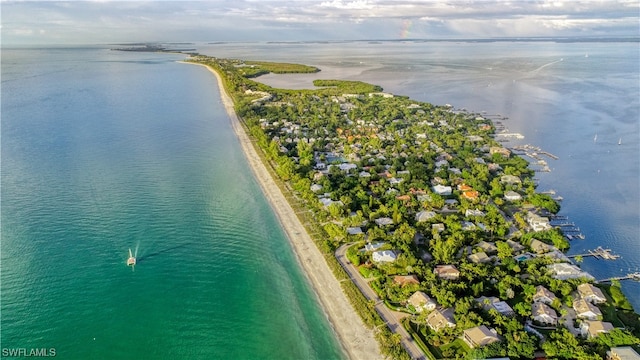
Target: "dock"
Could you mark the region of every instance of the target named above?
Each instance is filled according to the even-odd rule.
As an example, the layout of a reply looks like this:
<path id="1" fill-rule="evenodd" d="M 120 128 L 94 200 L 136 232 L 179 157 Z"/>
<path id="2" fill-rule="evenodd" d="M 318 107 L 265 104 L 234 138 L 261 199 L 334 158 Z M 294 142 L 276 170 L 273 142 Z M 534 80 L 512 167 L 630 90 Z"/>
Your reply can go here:
<path id="1" fill-rule="evenodd" d="M 600 246 L 594 250 L 588 250 L 587 253 L 571 255 L 567 257 L 572 258 L 574 258 L 578 256 L 585 257 L 593 256 L 596 259 L 611 260 L 615 260 L 621 257 L 619 256 L 621 255 L 613 254 L 611 249 L 605 249 Z"/>
<path id="2" fill-rule="evenodd" d="M 607 278 L 606 279 L 596 280 L 596 283 L 602 283 L 616 281 L 629 280 L 640 281 L 640 272 L 636 272 L 634 273 L 630 273 L 624 276 Z"/>

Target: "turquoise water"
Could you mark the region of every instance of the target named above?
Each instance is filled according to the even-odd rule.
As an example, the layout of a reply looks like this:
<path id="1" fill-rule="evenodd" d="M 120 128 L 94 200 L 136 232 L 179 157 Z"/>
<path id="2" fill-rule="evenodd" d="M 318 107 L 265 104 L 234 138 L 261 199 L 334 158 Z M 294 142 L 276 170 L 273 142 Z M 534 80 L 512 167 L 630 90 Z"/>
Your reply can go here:
<path id="1" fill-rule="evenodd" d="M 66 359 L 112 358 L 308 359 L 344 358 L 342 350 L 291 250 L 289 244 L 244 159 L 220 101 L 215 79 L 205 68 L 176 63 L 178 55 L 116 52 L 98 48 L 56 48 L 48 49 L 2 49 L 2 213 L 1 284 L 2 348 L 55 348 L 58 357 Z M 134 270 L 124 265 L 129 247 L 138 254 L 138 264 Z"/>

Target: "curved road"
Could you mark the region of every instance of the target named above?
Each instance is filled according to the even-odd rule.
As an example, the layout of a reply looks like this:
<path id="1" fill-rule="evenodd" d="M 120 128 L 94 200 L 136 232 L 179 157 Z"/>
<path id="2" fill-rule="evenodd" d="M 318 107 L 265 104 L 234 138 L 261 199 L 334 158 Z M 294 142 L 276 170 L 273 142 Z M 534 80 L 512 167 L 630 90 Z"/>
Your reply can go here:
<path id="1" fill-rule="evenodd" d="M 377 312 L 385 322 L 391 331 L 400 335 L 402 344 L 412 359 L 427 360 L 426 356 L 418 346 L 413 339 L 402 325 L 397 317 L 395 316 L 393 311 L 386 307 L 384 303 L 371 288 L 352 263 L 346 257 L 346 251 L 354 243 L 349 243 L 343 245 L 336 250 L 335 256 L 350 278 L 356 285 L 367 299 L 375 301 L 375 308 Z"/>

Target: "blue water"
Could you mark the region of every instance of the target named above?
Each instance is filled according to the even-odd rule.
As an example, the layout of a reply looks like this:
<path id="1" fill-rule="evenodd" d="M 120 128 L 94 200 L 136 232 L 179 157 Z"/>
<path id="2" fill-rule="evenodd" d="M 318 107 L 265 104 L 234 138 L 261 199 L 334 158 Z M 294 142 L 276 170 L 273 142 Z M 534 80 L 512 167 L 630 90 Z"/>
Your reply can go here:
<path id="1" fill-rule="evenodd" d="M 318 66 L 322 71 L 316 74 L 302 75 L 267 75 L 261 80 L 276 87 L 309 88 L 314 78 L 335 78 L 365 81 L 380 85 L 387 91 L 440 105 L 449 104 L 472 111 L 509 117 L 503 123 L 512 131 L 524 134 L 526 139 L 509 142 L 506 146 L 529 143 L 558 156 L 559 160 L 547 160 L 553 172 L 537 174 L 540 191 L 553 189 L 564 198 L 561 213 L 577 224 L 587 239 L 573 241 L 570 253 L 579 253 L 602 246 L 622 256 L 618 261 L 604 261 L 586 257 L 582 267 L 599 279 L 622 275 L 640 270 L 640 80 L 640 49 L 638 43 L 590 43 L 512 42 L 477 43 L 467 42 L 405 42 L 372 43 L 362 42 L 320 44 L 293 43 L 289 44 L 202 44 L 198 50 L 204 54 L 222 57 L 297 62 Z M 640 282 L 625 281 L 623 288 L 636 310 L 640 309 Z"/>
<path id="2" fill-rule="evenodd" d="M 81 48 L 2 49 L 1 287 L 2 348 L 55 348 L 58 357 L 68 359 L 115 358 L 210 358 L 259 359 L 344 358 L 343 352 L 278 223 L 246 163 L 221 102 L 214 77 L 203 67 L 177 63 L 184 55 L 115 52 L 98 47 Z M 124 265 L 129 247 L 139 255 L 135 271 Z"/>

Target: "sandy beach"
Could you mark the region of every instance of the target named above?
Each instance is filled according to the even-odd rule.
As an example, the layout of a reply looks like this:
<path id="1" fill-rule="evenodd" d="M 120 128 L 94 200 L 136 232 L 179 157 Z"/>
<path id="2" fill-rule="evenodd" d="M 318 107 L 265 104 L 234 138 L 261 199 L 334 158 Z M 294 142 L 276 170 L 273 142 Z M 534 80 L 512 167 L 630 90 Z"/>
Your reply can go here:
<path id="1" fill-rule="evenodd" d="M 339 283 L 326 263 L 322 254 L 306 231 L 288 202 L 262 162 L 240 122 L 235 112 L 232 101 L 225 90 L 221 77 L 211 67 L 205 66 L 217 79 L 222 101 L 230 119 L 233 129 L 239 140 L 246 158 L 264 193 L 276 214 L 295 252 L 299 262 L 306 273 L 323 308 L 347 355 L 352 359 L 383 359 L 372 330 L 367 329 L 343 292 Z"/>

